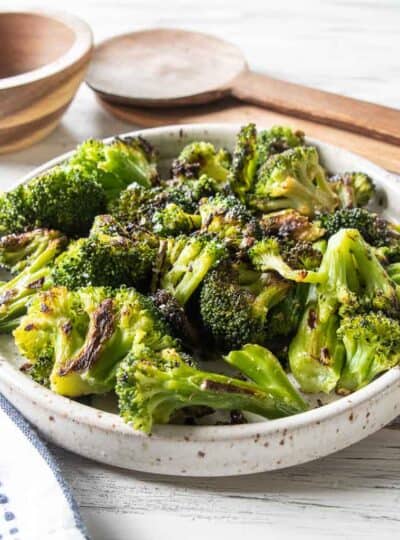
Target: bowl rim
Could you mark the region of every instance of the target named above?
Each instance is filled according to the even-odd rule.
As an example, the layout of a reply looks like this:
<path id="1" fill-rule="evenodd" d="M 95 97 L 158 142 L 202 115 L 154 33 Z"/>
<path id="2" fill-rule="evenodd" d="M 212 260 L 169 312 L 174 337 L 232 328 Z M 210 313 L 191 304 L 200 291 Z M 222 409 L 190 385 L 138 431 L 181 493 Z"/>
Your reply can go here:
<path id="1" fill-rule="evenodd" d="M 321 423 L 334 417 L 347 413 L 351 414 L 352 410 L 369 401 L 378 399 L 384 393 L 396 385 L 400 386 L 400 365 L 390 370 L 358 391 L 316 408 L 287 417 L 238 425 L 208 426 L 155 425 L 152 434 L 152 439 L 168 441 L 187 441 L 189 437 L 192 442 L 213 442 L 233 439 L 237 440 L 250 438 L 260 434 L 264 435 L 286 429 L 299 429 L 313 423 Z M 0 377 L 12 387 L 14 392 L 32 400 L 36 404 L 40 404 L 44 409 L 51 410 L 61 415 L 67 415 L 75 421 L 105 432 L 114 431 L 126 437 L 147 437 L 147 435 L 125 423 L 119 415 L 101 410 L 57 394 L 33 381 L 26 375 L 22 373 L 4 357 L 0 354 Z M 225 131 L 227 135 L 232 135 L 238 131 L 240 124 L 205 123 L 201 124 L 180 124 L 140 130 L 135 130 L 101 139 L 107 143 L 116 137 L 123 137 L 141 135 L 145 137 L 150 135 L 166 136 L 173 131 L 180 135 L 189 132 L 191 137 L 198 136 L 206 131 L 210 134 Z M 400 179 L 366 159 L 344 149 L 313 138 L 306 137 L 307 141 L 321 147 L 337 151 L 357 160 L 360 165 L 372 170 L 385 184 L 390 182 L 392 189 L 397 190 L 400 197 Z M 13 186 L 22 184 L 60 163 L 73 153 L 74 149 L 46 162 L 15 182 Z"/>
<path id="2" fill-rule="evenodd" d="M 29 9 L 20 7 L 20 9 L 0 9 L 0 17 L 4 15 L 35 15 L 58 21 L 71 30 L 74 34 L 74 40 L 72 44 L 65 53 L 55 60 L 38 68 L 16 75 L 4 78 L 0 78 L 0 91 L 25 86 L 38 81 L 52 76 L 75 64 L 89 52 L 93 49 L 93 34 L 91 28 L 85 21 L 74 15 L 56 10 L 48 9 Z"/>

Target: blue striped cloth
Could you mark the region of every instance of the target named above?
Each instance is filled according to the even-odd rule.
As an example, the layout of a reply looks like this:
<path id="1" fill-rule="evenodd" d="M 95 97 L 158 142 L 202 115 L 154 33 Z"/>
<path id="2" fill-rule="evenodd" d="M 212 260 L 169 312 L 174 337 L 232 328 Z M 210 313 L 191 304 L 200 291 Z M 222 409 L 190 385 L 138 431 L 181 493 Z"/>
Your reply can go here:
<path id="1" fill-rule="evenodd" d="M 88 536 L 80 516 L 77 505 L 68 486 L 62 477 L 59 467 L 45 445 L 28 423 L 10 403 L 0 393 L 0 540 L 88 540 Z"/>

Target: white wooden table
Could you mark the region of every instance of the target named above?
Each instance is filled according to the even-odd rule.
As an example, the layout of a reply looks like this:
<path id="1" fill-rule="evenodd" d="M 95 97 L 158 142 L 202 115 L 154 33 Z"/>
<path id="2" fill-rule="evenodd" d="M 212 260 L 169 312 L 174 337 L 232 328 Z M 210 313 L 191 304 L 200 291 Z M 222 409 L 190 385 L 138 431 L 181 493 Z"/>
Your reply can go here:
<path id="1" fill-rule="evenodd" d="M 93 540 L 130 540 L 224 538 L 280 539 L 383 538 L 400 536 L 400 431 L 394 427 L 383 430 L 351 448 L 317 462 L 287 470 L 249 477 L 216 479 L 187 479 L 158 477 L 105 467 L 54 447 L 66 477 L 72 486 Z M 86 19 L 92 26 L 96 40 L 121 32 L 153 26 L 174 26 L 215 33 L 241 46 L 254 69 L 265 70 L 276 76 L 400 108 L 400 71 L 398 67 L 398 52 L 400 48 L 400 5 L 398 0 L 355 1 L 335 0 L 322 2 L 315 0 L 269 2 L 260 0 L 163 0 L 71 0 L 61 5 Z M 131 126 L 115 120 L 100 110 L 89 90 L 83 86 L 57 130 L 46 140 L 27 150 L 0 158 L 0 185 L 4 190 L 16 179 L 33 167 L 73 147 L 80 141 L 90 136 L 102 137 L 130 130 Z M 1 1 L 0 8 L 19 5 L 18 1 Z M 58 3 L 44 0 L 40 4 L 55 8 Z"/>

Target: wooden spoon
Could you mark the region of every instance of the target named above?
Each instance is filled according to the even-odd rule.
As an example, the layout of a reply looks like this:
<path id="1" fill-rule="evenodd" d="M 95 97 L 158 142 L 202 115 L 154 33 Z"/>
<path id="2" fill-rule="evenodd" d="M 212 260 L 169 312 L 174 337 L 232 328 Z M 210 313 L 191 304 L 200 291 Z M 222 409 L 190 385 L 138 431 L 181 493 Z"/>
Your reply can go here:
<path id="1" fill-rule="evenodd" d="M 394 109 L 338 95 L 275 79 L 268 76 L 250 71 L 244 57 L 238 48 L 218 38 L 205 34 L 174 29 L 152 29 L 115 37 L 104 42 L 97 47 L 86 80 L 89 86 L 104 99 L 116 103 L 146 107 L 165 107 L 208 103 L 230 95 L 242 101 L 323 124 L 334 126 L 394 143 L 400 143 L 400 110 Z"/>

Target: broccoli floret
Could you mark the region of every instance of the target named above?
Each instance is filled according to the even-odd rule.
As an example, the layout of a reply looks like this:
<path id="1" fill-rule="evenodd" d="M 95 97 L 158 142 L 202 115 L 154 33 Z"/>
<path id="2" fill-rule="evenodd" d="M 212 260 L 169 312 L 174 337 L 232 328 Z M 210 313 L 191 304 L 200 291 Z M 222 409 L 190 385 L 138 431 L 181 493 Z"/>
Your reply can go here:
<path id="1" fill-rule="evenodd" d="M 236 137 L 236 142 L 230 172 L 228 178 L 229 183 L 232 190 L 239 199 L 243 202 L 247 201 L 247 193 L 252 190 L 255 180 L 258 163 L 258 155 L 257 132 L 255 124 L 251 123 L 242 127 Z"/>
<path id="2" fill-rule="evenodd" d="M 228 363 L 238 369 L 264 390 L 271 394 L 276 399 L 284 402 L 289 406 L 302 412 L 308 409 L 308 404 L 300 395 L 291 383 L 277 358 L 268 349 L 256 344 L 246 344 L 242 349 L 232 351 L 224 358 Z"/>
<path id="3" fill-rule="evenodd" d="M 322 279 L 318 271 L 312 269 L 317 269 L 321 261 L 321 253 L 317 250 L 307 243 L 287 244 L 279 242 L 277 238 L 271 237 L 257 242 L 249 251 L 249 255 L 252 262 L 256 268 L 263 272 L 273 270 L 277 272 L 284 278 L 301 283 L 319 283 Z"/>
<path id="4" fill-rule="evenodd" d="M 284 299 L 271 309 L 268 315 L 267 327 L 266 328 L 267 342 L 270 343 L 278 336 L 288 336 L 296 332 L 304 311 L 309 289 L 308 285 L 299 283 L 291 287 Z"/>
<path id="5" fill-rule="evenodd" d="M 260 228 L 265 236 L 276 236 L 284 241 L 291 240 L 305 242 L 315 242 L 324 236 L 326 232 L 318 222 L 312 221 L 307 217 L 292 209 L 288 209 L 280 211 L 262 215 L 259 221 Z"/>
<path id="6" fill-rule="evenodd" d="M 339 174 L 334 176 L 329 179 L 332 187 L 339 197 L 342 208 L 349 208 L 365 206 L 371 200 L 375 193 L 375 186 L 371 178 L 366 174 L 358 172 Z"/>
<path id="7" fill-rule="evenodd" d="M 227 195 L 217 194 L 217 195 L 203 201 L 200 205 L 199 210 L 202 222 L 202 230 L 214 235 L 226 243 L 228 247 L 232 247 L 236 249 L 245 249 L 252 245 L 257 237 L 259 237 L 259 230 L 257 221 L 248 210 L 237 198 L 232 195 Z"/>
<path id="8" fill-rule="evenodd" d="M 4 192 L 0 194 L 0 235 L 6 235 L 14 233 L 20 233 L 34 226 L 35 222 L 35 217 L 32 212 L 29 199 L 28 193 L 25 185 L 20 185 L 8 192 Z"/>
<path id="9" fill-rule="evenodd" d="M 346 361 L 338 385 L 338 392 L 344 394 L 357 390 L 372 381 L 375 377 L 400 363 L 400 352 L 399 348 L 400 338 L 400 321 L 388 317 L 383 313 L 378 311 L 352 317 L 348 316 L 342 320 L 338 334 L 344 345 L 346 352 Z"/>
<path id="10" fill-rule="evenodd" d="M 275 398 L 273 394 L 260 388 L 255 384 L 219 374 L 201 371 L 195 367 L 192 359 L 173 348 L 168 348 L 156 353 L 150 348 L 142 347 L 134 347 L 118 368 L 116 391 L 119 398 L 120 415 L 135 428 L 150 433 L 154 424 L 164 424 L 169 422 L 173 413 L 184 407 L 201 405 L 215 409 L 242 410 L 254 413 L 270 418 L 276 418 L 298 412 L 298 406 L 294 407 L 283 400 Z"/>
<path id="11" fill-rule="evenodd" d="M 224 246 L 216 240 L 206 235 L 198 235 L 190 237 L 181 236 L 166 243 L 166 249 L 163 255 L 163 268 L 161 272 L 160 288 L 164 289 L 171 293 L 177 300 L 182 305 L 186 304 L 189 299 L 202 282 L 208 271 L 218 264 L 227 255 Z"/>
<path id="12" fill-rule="evenodd" d="M 259 164 L 263 163 L 272 155 L 277 154 L 298 146 L 302 146 L 305 144 L 303 131 L 293 131 L 290 127 L 277 125 L 270 128 L 270 129 L 261 131 L 258 136 L 258 160 Z"/>
<path id="13" fill-rule="evenodd" d="M 103 393 L 113 389 L 115 382 L 115 368 L 130 350 L 133 345 L 145 344 L 156 351 L 177 345 L 177 341 L 168 334 L 168 329 L 151 300 L 141 295 L 133 289 L 122 288 L 115 291 L 100 287 L 90 287 L 71 292 L 61 286 L 38 295 L 18 327 L 14 332 L 16 343 L 21 353 L 35 366 L 36 362 L 52 357 L 53 361 L 49 375 L 50 387 L 54 392 L 71 397 L 95 393 Z M 37 375 L 35 369 L 32 374 Z"/>
<path id="14" fill-rule="evenodd" d="M 320 226 L 326 230 L 327 236 L 331 236 L 343 228 L 356 229 L 360 232 L 365 240 L 370 244 L 377 247 L 381 247 L 398 240 L 399 234 L 391 224 L 381 216 L 362 208 L 344 208 L 329 214 L 323 214 L 318 217 L 318 222 Z"/>
<path id="15" fill-rule="evenodd" d="M 113 217 L 106 215 L 96 217 L 96 218 L 88 238 L 79 239 L 71 243 L 66 251 L 58 257 L 52 270 L 52 277 L 55 284 L 65 286 L 70 289 L 91 285 L 115 287 L 122 285 L 135 286 L 143 289 L 150 280 L 153 265 L 156 258 L 158 247 L 158 240 L 146 231 L 134 229 L 129 232 L 123 229 Z"/>
<path id="16" fill-rule="evenodd" d="M 215 147 L 212 143 L 200 141 L 196 141 L 185 146 L 177 158 L 172 162 L 171 174 L 172 178 L 177 179 L 182 182 L 192 179 L 199 179 L 203 174 L 215 180 L 218 184 L 222 185 L 226 183 L 231 160 L 230 154 L 227 150 L 222 148 L 217 151 Z"/>
<path id="17" fill-rule="evenodd" d="M 268 337 L 265 328 L 268 313 L 270 309 L 284 299 L 290 288 L 291 284 L 272 273 L 261 273 L 253 270 L 244 264 L 234 264 L 227 262 L 221 264 L 207 275 L 204 281 L 200 296 L 200 310 L 202 323 L 215 342 L 221 349 L 228 351 L 248 343 L 255 343 L 264 344 Z"/>
<path id="18" fill-rule="evenodd" d="M 312 285 L 308 304 L 301 321 L 298 330 L 289 347 L 289 362 L 291 371 L 303 391 L 311 393 L 323 392 L 328 394 L 335 388 L 341 372 L 344 360 L 344 349 L 342 343 L 337 337 L 337 330 L 339 326 L 339 317 L 333 313 L 325 322 L 320 319 L 319 300 L 314 286 Z"/>
<path id="19" fill-rule="evenodd" d="M 155 211 L 152 216 L 152 226 L 154 232 L 162 236 L 174 236 L 189 233 L 196 229 L 200 228 L 202 220 L 201 216 L 197 214 L 189 214 L 181 207 L 174 203 L 169 203 L 164 208 Z"/>
<path id="20" fill-rule="evenodd" d="M 283 209 L 292 208 L 305 215 L 312 216 L 318 211 L 332 212 L 338 206 L 338 198 L 326 178 L 324 170 L 320 164 L 317 150 L 313 147 L 297 147 L 271 157 L 258 169 L 256 182 L 249 198 L 249 203 L 251 207 L 267 212 Z"/>
<path id="21" fill-rule="evenodd" d="M 158 175 L 156 163 L 156 154 L 151 144 L 140 136 L 134 137 L 115 138 L 111 143 L 107 144 L 101 141 L 92 139 L 86 141 L 79 146 L 67 163 L 67 168 L 77 171 L 80 177 L 96 179 L 105 191 L 108 201 L 118 197 L 119 193 L 129 185 L 134 182 L 145 187 L 150 187 L 158 181 Z"/>
<path id="22" fill-rule="evenodd" d="M 216 180 L 206 175 L 202 175 L 199 179 L 192 179 L 181 182 L 176 180 L 172 180 L 167 183 L 164 192 L 168 201 L 175 203 L 182 207 L 186 212 L 195 212 L 201 199 L 210 197 L 222 191 L 226 191 L 224 185 L 221 186 Z"/>
<path id="23" fill-rule="evenodd" d="M 136 183 L 132 183 L 129 187 L 121 192 L 118 197 L 112 200 L 108 204 L 108 212 L 112 215 L 120 222 L 126 224 L 137 223 L 143 218 L 144 209 L 151 202 L 160 198 L 165 198 L 160 187 L 146 188 Z"/>
<path id="24" fill-rule="evenodd" d="M 2 260 L 6 262 L 8 267 L 19 272 L 14 278 L 0 285 L 0 332 L 10 331 L 18 325 L 19 319 L 26 311 L 27 305 L 32 296 L 50 284 L 50 266 L 66 244 L 66 239 L 60 232 L 44 229 L 38 229 L 33 231 L 14 235 L 6 236 L 1 239 L 0 251 Z"/>

